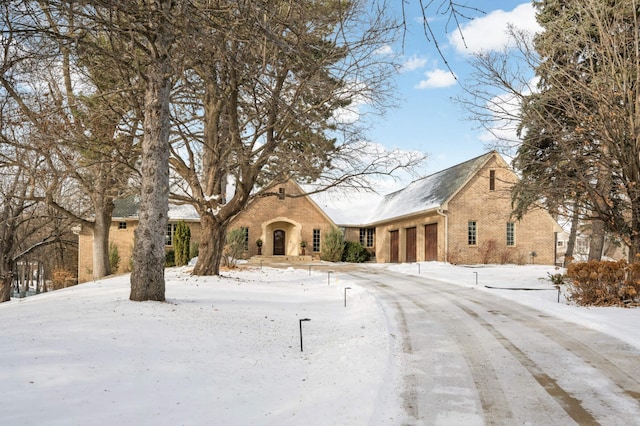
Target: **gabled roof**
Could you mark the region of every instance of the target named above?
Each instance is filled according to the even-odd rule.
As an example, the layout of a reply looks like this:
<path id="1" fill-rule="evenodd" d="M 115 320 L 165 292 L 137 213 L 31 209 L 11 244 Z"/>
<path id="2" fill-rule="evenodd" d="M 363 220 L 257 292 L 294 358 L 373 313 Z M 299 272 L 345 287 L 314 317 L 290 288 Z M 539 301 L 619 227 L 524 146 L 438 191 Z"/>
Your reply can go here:
<path id="1" fill-rule="evenodd" d="M 375 209 L 370 220 L 372 224 L 417 213 L 440 208 L 454 196 L 468 181 L 492 156 L 496 155 L 495 151 L 491 152 L 412 182 L 407 187 L 385 196 Z"/>
<path id="2" fill-rule="evenodd" d="M 140 201 L 139 195 L 114 200 L 115 207 L 112 215 L 112 219 L 137 219 Z M 169 207 L 168 216 L 169 220 L 199 220 L 199 216 L 192 205 L 178 205 L 169 203 Z"/>

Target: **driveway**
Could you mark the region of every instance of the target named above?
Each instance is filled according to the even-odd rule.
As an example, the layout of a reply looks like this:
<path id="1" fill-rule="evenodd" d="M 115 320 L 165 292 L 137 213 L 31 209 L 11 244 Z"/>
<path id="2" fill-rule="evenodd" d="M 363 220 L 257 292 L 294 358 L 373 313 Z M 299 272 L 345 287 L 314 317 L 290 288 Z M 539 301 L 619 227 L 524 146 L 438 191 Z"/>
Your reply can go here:
<path id="1" fill-rule="evenodd" d="M 618 425 L 640 424 L 640 351 L 616 339 L 592 330 L 545 315 L 540 312 L 471 288 L 465 288 L 421 277 L 399 274 L 384 270 L 349 267 L 344 270 L 354 281 L 376 293 L 384 307 L 398 324 L 404 360 L 401 367 L 405 385 L 403 399 L 411 424 L 442 425 L 514 425 L 518 424 L 547 425 L 591 424 Z"/>

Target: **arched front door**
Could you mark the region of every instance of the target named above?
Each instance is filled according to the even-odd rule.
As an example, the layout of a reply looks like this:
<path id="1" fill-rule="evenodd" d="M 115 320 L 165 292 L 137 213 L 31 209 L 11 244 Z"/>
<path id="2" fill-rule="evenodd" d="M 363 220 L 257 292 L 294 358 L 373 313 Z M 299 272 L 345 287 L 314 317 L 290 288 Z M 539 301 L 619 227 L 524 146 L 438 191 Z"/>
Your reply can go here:
<path id="1" fill-rule="evenodd" d="M 273 233 L 273 255 L 285 255 L 285 238 L 286 234 L 284 230 L 275 230 Z"/>

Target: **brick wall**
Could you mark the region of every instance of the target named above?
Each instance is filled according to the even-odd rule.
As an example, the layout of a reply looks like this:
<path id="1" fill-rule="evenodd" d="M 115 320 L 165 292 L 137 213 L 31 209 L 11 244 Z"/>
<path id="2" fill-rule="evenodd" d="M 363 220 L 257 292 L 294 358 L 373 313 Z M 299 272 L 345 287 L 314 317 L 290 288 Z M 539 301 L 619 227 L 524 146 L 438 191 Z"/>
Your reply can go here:
<path id="1" fill-rule="evenodd" d="M 529 263 L 554 264 L 555 237 L 554 232 L 559 231 L 557 223 L 545 211 L 535 210 L 525 215 L 520 222 L 511 216 L 511 187 L 517 178 L 507 165 L 494 157 L 468 183 L 451 201 L 447 207 L 449 224 L 449 263 Z M 468 243 L 468 231 L 469 221 L 476 221 L 477 239 L 475 246 Z M 515 245 L 507 246 L 507 222 L 515 223 Z M 490 189 L 490 170 L 495 172 L 495 190 Z M 535 251 L 536 257 L 531 256 Z"/>
<path id="2" fill-rule="evenodd" d="M 438 239 L 437 250 L 437 260 L 455 263 L 524 263 L 555 264 L 555 232 L 560 231 L 559 226 L 547 212 L 540 210 L 532 210 L 519 221 L 511 217 L 511 188 L 517 177 L 504 161 L 497 157 L 492 157 L 489 161 L 443 208 L 447 219 L 436 211 L 427 212 L 400 220 L 387 222 L 376 227 L 376 257 L 378 262 L 390 262 L 391 232 L 398 231 L 398 262 L 407 262 L 407 229 L 416 227 L 416 261 L 425 261 L 425 225 L 436 223 Z M 477 226 L 476 245 L 468 245 L 468 231 L 469 221 L 475 221 Z M 515 235 L 515 245 L 507 246 L 507 222 L 514 223 Z M 490 170 L 494 171 L 494 190 L 490 189 Z M 446 228 L 448 233 L 445 239 Z"/>
<path id="3" fill-rule="evenodd" d="M 289 182 L 274 189 L 277 193 L 281 187 L 284 191 L 284 198 L 272 196 L 257 199 L 234 219 L 230 225 L 229 230 L 241 227 L 247 227 L 249 231 L 247 258 L 258 254 L 256 239 L 263 240 L 262 255 L 273 255 L 273 232 L 278 229 L 286 231 L 285 255 L 301 255 L 300 241 L 306 241 L 306 255 L 311 255 L 319 259 L 320 252 L 312 252 L 313 234 L 313 229 L 319 229 L 321 234 L 321 242 L 323 237 L 334 225 L 330 219 L 307 197 L 291 197 L 285 195 L 301 195 L 301 190 L 294 184 Z"/>
<path id="4" fill-rule="evenodd" d="M 111 224 L 109 237 L 110 243 L 115 245 L 118 249 L 118 253 L 120 257 L 120 263 L 117 271 L 111 271 L 114 274 L 131 272 L 131 262 L 134 239 L 134 232 L 137 227 L 138 219 L 115 219 Z M 78 282 L 84 282 L 92 280 L 93 276 L 93 235 L 90 229 L 82 227 L 79 237 L 78 276 Z M 191 230 L 191 243 L 199 242 L 200 234 L 200 224 L 196 222 L 187 222 Z M 173 248 L 170 246 L 166 246 L 166 251 Z M 174 220 L 170 220 L 169 223 L 178 223 Z"/>

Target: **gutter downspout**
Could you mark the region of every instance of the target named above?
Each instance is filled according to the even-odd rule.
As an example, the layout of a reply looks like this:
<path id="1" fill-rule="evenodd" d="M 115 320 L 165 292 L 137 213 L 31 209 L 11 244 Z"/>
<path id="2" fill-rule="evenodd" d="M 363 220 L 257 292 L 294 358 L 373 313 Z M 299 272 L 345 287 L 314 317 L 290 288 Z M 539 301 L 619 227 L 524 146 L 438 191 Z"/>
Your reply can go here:
<path id="1" fill-rule="evenodd" d="M 443 217 L 444 217 L 444 247 L 445 245 L 444 262 L 448 264 L 448 217 L 447 215 L 448 211 L 443 209 L 437 209 L 437 214 Z"/>

